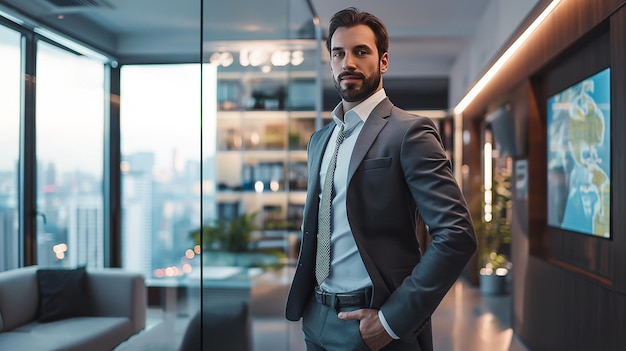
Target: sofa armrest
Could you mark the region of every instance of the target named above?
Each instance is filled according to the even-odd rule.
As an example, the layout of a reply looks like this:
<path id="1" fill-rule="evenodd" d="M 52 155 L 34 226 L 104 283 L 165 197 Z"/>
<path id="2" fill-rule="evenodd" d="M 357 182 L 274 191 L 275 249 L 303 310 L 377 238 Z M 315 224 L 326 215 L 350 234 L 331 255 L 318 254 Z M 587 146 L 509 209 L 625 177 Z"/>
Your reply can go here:
<path id="1" fill-rule="evenodd" d="M 147 303 L 147 291 L 144 277 L 141 273 L 131 272 L 117 268 L 107 268 L 102 270 L 88 270 L 88 283 L 94 315 L 99 316 L 124 317 L 129 317 L 133 325 L 133 328 L 135 333 L 145 328 Z"/>

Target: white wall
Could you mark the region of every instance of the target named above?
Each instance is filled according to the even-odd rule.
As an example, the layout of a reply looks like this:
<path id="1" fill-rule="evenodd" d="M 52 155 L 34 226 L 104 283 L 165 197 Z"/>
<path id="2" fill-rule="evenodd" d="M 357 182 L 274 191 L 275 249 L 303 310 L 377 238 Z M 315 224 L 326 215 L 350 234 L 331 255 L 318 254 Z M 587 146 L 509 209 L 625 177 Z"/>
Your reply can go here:
<path id="1" fill-rule="evenodd" d="M 449 78 L 449 100 L 451 109 L 457 104 L 474 83 L 495 59 L 497 55 L 528 14 L 537 4 L 539 0 L 498 0 L 491 1 L 486 10 L 473 38 L 457 58 L 450 71 Z"/>

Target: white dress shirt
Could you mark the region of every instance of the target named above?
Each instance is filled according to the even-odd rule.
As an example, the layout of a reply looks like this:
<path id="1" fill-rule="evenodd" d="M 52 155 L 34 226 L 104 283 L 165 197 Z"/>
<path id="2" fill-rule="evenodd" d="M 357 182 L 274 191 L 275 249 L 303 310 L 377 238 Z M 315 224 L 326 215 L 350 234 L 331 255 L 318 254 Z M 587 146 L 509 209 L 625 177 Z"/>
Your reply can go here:
<path id="1" fill-rule="evenodd" d="M 321 190 L 324 186 L 324 182 L 329 163 L 335 148 L 335 143 L 339 130 L 338 126 L 343 124 L 346 135 L 338 151 L 334 182 L 335 193 L 332 203 L 331 250 L 331 265 L 329 277 L 321 284 L 321 288 L 328 292 L 348 292 L 368 287 L 373 285 L 360 255 L 348 221 L 346 207 L 347 177 L 350 160 L 356 141 L 365 122 L 375 107 L 386 98 L 385 90 L 381 89 L 355 107 L 344 113 L 342 103 L 338 104 L 332 112 L 332 118 L 336 124 L 325 150 L 320 170 L 320 191 L 318 195 L 321 201 Z M 383 314 L 379 311 L 378 315 L 386 331 L 395 339 L 399 338 L 391 329 L 385 319 Z"/>

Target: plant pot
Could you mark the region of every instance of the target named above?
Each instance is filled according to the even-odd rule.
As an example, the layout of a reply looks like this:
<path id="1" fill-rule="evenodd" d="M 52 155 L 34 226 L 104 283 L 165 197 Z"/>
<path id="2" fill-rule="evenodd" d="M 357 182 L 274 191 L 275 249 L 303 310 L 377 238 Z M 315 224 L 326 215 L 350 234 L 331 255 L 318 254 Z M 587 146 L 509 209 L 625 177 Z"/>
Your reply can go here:
<path id="1" fill-rule="evenodd" d="M 481 293 L 485 295 L 500 295 L 506 293 L 506 285 L 507 277 L 506 275 L 486 274 L 479 274 L 480 289 Z"/>

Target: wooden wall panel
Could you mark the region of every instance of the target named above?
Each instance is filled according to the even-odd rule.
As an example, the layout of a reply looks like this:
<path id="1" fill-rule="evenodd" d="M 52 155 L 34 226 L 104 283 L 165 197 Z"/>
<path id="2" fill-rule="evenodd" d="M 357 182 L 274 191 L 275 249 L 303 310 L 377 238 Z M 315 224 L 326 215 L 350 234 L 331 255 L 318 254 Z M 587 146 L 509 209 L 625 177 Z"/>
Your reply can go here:
<path id="1" fill-rule="evenodd" d="M 588 33 L 569 49 L 564 52 L 563 57 L 556 60 L 554 65 L 547 66 L 534 80 L 534 85 L 538 91 L 536 95 L 540 115 L 546 116 L 547 110 L 546 102 L 548 97 L 606 68 L 611 66 L 611 47 L 609 31 L 609 21 L 596 27 L 592 32 Z M 555 263 L 586 274 L 604 284 L 613 285 L 613 266 L 612 241 L 583 234 L 574 233 L 554 228 L 548 228 L 536 227 L 537 230 L 550 237 L 547 252 L 537 253 L 545 258 L 551 260 Z M 545 163 L 546 144 L 545 137 L 543 142 L 539 141 L 537 147 L 541 155 L 536 153 L 529 156 L 531 168 L 539 167 L 540 163 Z M 531 207 L 547 202 L 546 195 L 547 191 L 545 182 L 538 183 L 543 185 L 543 195 L 531 198 Z M 546 129 L 544 118 L 542 118 L 542 129 Z M 542 178 L 546 178 L 545 172 Z"/>
<path id="2" fill-rule="evenodd" d="M 549 249 L 549 236 L 545 235 L 547 204 L 545 200 L 546 194 L 546 180 L 547 168 L 546 141 L 547 137 L 546 130 L 546 122 L 544 118 L 545 114 L 541 112 L 542 104 L 540 107 L 537 96 L 541 94 L 542 85 L 538 84 L 537 87 L 533 87 L 529 93 L 528 108 L 528 128 L 529 132 L 528 161 L 529 182 L 528 187 L 528 224 L 529 248 L 531 253 L 541 257 L 545 257 Z M 514 201 L 514 207 L 518 204 Z"/>
<path id="3" fill-rule="evenodd" d="M 626 349 L 626 320 L 625 316 L 626 306 L 626 296 L 588 280 L 585 276 L 579 275 L 531 256 L 529 260 L 528 272 L 532 272 L 525 277 L 526 284 L 520 287 L 523 291 L 525 309 L 522 316 L 516 315 L 513 320 L 521 320 L 514 329 L 531 351 L 553 351 L 557 350 L 578 351 L 600 350 L 607 351 L 620 351 Z"/>
<path id="4" fill-rule="evenodd" d="M 607 18 L 623 4 L 625 0 L 562 0 L 553 12 L 535 32 L 531 38 L 524 44 L 494 78 L 468 107 L 464 113 L 465 117 L 471 119 L 483 114 L 486 106 L 506 92 L 518 85 L 547 65 L 578 40 Z M 528 19 L 520 28 L 525 29 L 532 21 L 552 0 L 540 0 L 535 10 L 530 14 Z M 519 30 L 512 38 L 516 38 L 523 30 Z"/>
<path id="5" fill-rule="evenodd" d="M 477 121 L 495 104 L 507 99 L 518 98 L 526 91 L 528 158 L 528 200 L 514 199 L 512 229 L 512 258 L 513 262 L 512 319 L 514 331 L 532 351 L 626 350 L 626 236 L 626 185 L 621 180 L 626 178 L 626 123 L 626 3 L 622 0 L 563 0 L 557 9 L 464 113 L 464 125 L 481 125 Z M 546 226 L 546 113 L 545 98 L 551 94 L 607 65 L 611 65 L 612 155 L 611 173 L 612 185 L 612 240 L 552 230 Z M 475 145 L 464 147 L 464 161 L 474 169 L 479 170 Z M 538 8 L 546 5 L 549 0 L 540 0 Z M 586 45 L 592 45 L 582 54 Z"/>
<path id="6" fill-rule="evenodd" d="M 626 128 L 626 5 L 611 17 L 611 37 L 612 49 L 611 53 L 612 97 L 612 138 L 613 142 L 612 149 L 613 158 L 612 163 L 612 189 L 613 195 L 612 199 L 613 249 L 613 272 L 616 277 L 624 277 L 615 281 L 615 289 L 626 295 L 626 183 L 622 180 L 626 179 L 626 139 L 624 132 Z"/>
<path id="7" fill-rule="evenodd" d="M 511 253 L 510 258 L 513 264 L 512 286 L 524 286 L 528 271 L 528 262 L 530 249 L 528 217 L 529 210 L 528 201 L 528 191 L 529 177 L 527 160 L 521 157 L 514 161 L 512 176 L 514 180 L 512 190 L 512 199 L 516 205 L 512 207 L 511 224 Z M 530 83 L 527 81 L 509 95 L 517 128 L 520 123 L 526 126 L 519 128 L 525 131 L 523 143 L 526 145 L 524 155 L 528 152 L 529 143 L 527 117 L 531 108 L 528 103 L 532 93 Z M 524 307 L 525 293 L 523 289 L 515 289 L 511 291 L 513 296 L 512 317 L 512 324 L 515 331 L 523 325 L 525 306 Z"/>

